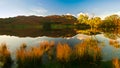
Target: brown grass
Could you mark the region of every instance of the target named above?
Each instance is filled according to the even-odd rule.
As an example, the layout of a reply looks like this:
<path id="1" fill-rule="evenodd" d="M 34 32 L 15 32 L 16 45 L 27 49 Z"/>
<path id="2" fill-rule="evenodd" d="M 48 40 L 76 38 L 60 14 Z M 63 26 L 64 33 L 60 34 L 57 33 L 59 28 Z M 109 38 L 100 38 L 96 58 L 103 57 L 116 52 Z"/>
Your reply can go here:
<path id="1" fill-rule="evenodd" d="M 30 48 L 27 48 L 27 46 L 24 42 L 16 52 L 16 56 L 18 67 L 19 68 L 36 68 L 41 67 L 41 65 L 44 61 L 42 63 L 43 56 L 46 56 L 45 59 L 48 58 L 49 60 L 47 61 L 54 59 L 53 61 L 59 63 L 63 62 L 62 63 L 65 68 L 66 65 L 69 66 L 74 63 L 74 60 L 77 61 L 75 60 L 80 61 L 78 63 L 82 61 L 83 62 L 95 63 L 101 60 L 101 49 L 98 45 L 98 42 L 97 41 L 90 38 L 83 41 L 83 42 L 73 47 L 73 48 L 68 45 L 69 44 L 64 44 L 58 43 L 57 46 L 54 46 L 54 42 L 52 41 L 44 41 L 38 46 L 34 46 Z M 0 48 L 0 57 L 3 57 L 2 61 L 4 58 L 6 62 L 8 59 L 5 58 L 10 58 L 10 53 L 7 49 L 6 44 L 2 44 Z M 60 62 L 57 62 L 58 61 Z"/>
<path id="2" fill-rule="evenodd" d="M 42 61 L 42 55 L 43 57 L 44 53 L 47 53 L 51 60 L 51 50 L 52 48 L 51 47 L 55 46 L 53 44 L 55 43 L 51 42 L 44 41 L 44 42 L 39 45 L 41 46 L 35 47 L 31 47 L 30 49 L 26 49 L 26 44 L 22 44 L 20 48 L 20 49 L 17 50 L 16 55 L 17 60 L 19 67 L 24 67 L 22 68 L 29 67 L 37 67 L 41 65 Z"/>
<path id="3" fill-rule="evenodd" d="M 18 67 L 22 68 L 21 67 L 23 68 L 30 67 L 36 67 L 40 65 L 41 65 L 42 56 L 44 52 L 41 48 L 40 50 L 40 47 L 32 47 L 31 49 L 27 50 L 25 44 L 21 45 L 21 46 L 19 50 L 17 50 L 16 55 L 18 66 Z"/>
<path id="4" fill-rule="evenodd" d="M 2 65 L 1 65 L 3 68 L 8 67 L 10 67 L 12 63 L 11 55 L 9 49 L 8 51 L 7 47 L 5 43 L 2 43 L 0 46 L 0 61 Z"/>
<path id="5" fill-rule="evenodd" d="M 40 43 L 40 49 L 44 50 L 44 51 L 47 55 L 49 60 L 53 59 L 54 51 L 54 42 L 53 41 L 47 42 L 49 41 L 42 41 L 44 42 Z"/>
<path id="6" fill-rule="evenodd" d="M 90 62 L 88 61 L 93 62 L 95 62 L 101 60 L 101 49 L 98 45 L 97 41 L 92 39 L 87 39 L 85 40 L 81 43 L 75 46 L 74 52 L 76 56 L 76 58 L 77 58 L 82 61 L 85 62 Z"/>
<path id="7" fill-rule="evenodd" d="M 118 41 L 114 40 L 109 40 L 109 44 L 114 47 L 116 48 L 120 48 L 120 45 Z"/>
<path id="8" fill-rule="evenodd" d="M 120 68 L 120 62 L 118 58 L 114 58 L 112 61 L 113 65 L 113 68 Z"/>
<path id="9" fill-rule="evenodd" d="M 10 56 L 10 52 L 9 52 L 5 43 L 4 43 L 0 45 L 0 54 L 6 56 L 6 57 Z"/>
<path id="10" fill-rule="evenodd" d="M 59 61 L 66 62 L 70 61 L 70 57 L 72 53 L 72 49 L 70 48 L 68 44 L 63 44 L 59 43 L 57 46 L 56 51 L 56 57 Z"/>

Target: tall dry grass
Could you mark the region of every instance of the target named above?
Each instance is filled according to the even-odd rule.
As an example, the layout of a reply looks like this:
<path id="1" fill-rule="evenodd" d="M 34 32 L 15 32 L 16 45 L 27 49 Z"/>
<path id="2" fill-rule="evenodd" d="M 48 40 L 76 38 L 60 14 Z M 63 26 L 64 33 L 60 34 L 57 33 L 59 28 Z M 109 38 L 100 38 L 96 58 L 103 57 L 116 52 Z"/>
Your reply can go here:
<path id="1" fill-rule="evenodd" d="M 120 68 L 120 62 L 118 58 L 115 58 L 112 60 L 113 68 Z"/>
<path id="2" fill-rule="evenodd" d="M 72 54 L 72 50 L 68 44 L 63 44 L 59 43 L 57 46 L 56 51 L 56 57 L 59 61 L 64 62 L 69 62 L 70 60 L 70 58 Z"/>
<path id="3" fill-rule="evenodd" d="M 26 45 L 24 44 L 23 43 L 18 51 L 17 49 L 16 56 L 17 61 L 18 65 L 18 68 L 24 68 L 29 67 L 30 68 L 30 67 L 34 68 L 39 67 L 40 64 L 41 66 L 41 61 L 43 53 L 44 53 L 42 49 L 39 48 L 41 47 L 32 47 L 32 48 L 28 50 L 26 49 Z"/>
<path id="4" fill-rule="evenodd" d="M 40 43 L 40 47 L 43 51 L 44 49 L 44 52 L 48 57 L 49 60 L 52 60 L 54 57 L 54 50 L 55 52 L 54 42 L 52 41 L 47 42 L 49 41 L 44 41 Z"/>
<path id="5" fill-rule="evenodd" d="M 12 64 L 12 61 L 10 52 L 7 47 L 5 43 L 2 43 L 0 46 L 0 60 L 1 66 L 2 68 L 6 68 L 9 67 L 10 68 Z"/>
<path id="6" fill-rule="evenodd" d="M 83 41 L 83 42 L 75 46 L 74 50 L 75 58 L 79 60 L 81 62 L 86 62 L 93 63 L 100 62 L 102 56 L 101 55 L 101 49 L 98 45 L 98 42 L 95 40 L 90 38 Z"/>
<path id="7" fill-rule="evenodd" d="M 36 47 L 31 47 L 31 49 L 26 49 L 26 44 L 22 44 L 22 45 L 18 51 L 17 49 L 17 54 L 16 54 L 18 65 L 19 66 L 23 68 L 29 67 L 38 68 L 36 67 L 41 67 L 42 61 L 41 61 L 43 56 L 46 55 L 48 55 L 46 56 L 50 59 L 49 60 L 57 58 L 58 59 L 54 61 L 60 61 L 58 62 L 62 63 L 63 67 L 68 67 L 74 62 L 70 62 L 76 60 L 77 58 L 78 63 L 80 62 L 81 64 L 81 62 L 96 64 L 101 61 L 101 49 L 98 45 L 98 42 L 97 41 L 90 38 L 91 39 L 87 39 L 85 40 L 81 43 L 77 45 L 72 49 L 73 48 L 68 45 L 69 44 L 64 44 L 58 43 L 55 51 L 54 47 L 55 49 L 54 42 L 52 41 L 50 42 L 46 41 L 42 41 L 44 42 L 40 43 L 40 46 Z M 53 54 L 54 56 L 56 52 L 56 56 L 57 57 L 53 58 Z"/>
<path id="8" fill-rule="evenodd" d="M 42 64 L 45 65 L 43 64 L 44 60 L 43 62 L 43 57 L 45 58 L 44 59 L 48 58 L 49 59 L 48 61 L 62 64 L 64 67 L 71 68 L 71 67 L 74 62 L 74 61 L 78 61 L 78 63 L 85 62 L 85 63 L 89 63 L 98 64 L 96 63 L 100 62 L 101 58 L 101 49 L 98 45 L 98 42 L 96 40 L 89 38 L 91 39 L 87 39 L 83 41 L 83 42 L 79 44 L 74 46 L 73 48 L 71 47 L 67 44 L 63 44 L 59 43 L 55 46 L 53 45 L 55 45 L 53 41 L 44 41 L 38 46 L 34 46 L 30 48 L 27 48 L 27 46 L 24 42 L 16 52 L 16 56 L 18 67 L 19 68 L 41 68 Z M 7 49 L 6 44 L 2 44 L 2 46 L 0 48 L 0 58 L 3 55 L 6 62 L 8 59 L 6 61 L 6 57 L 10 58 L 10 53 Z M 54 59 L 54 61 L 50 61 L 53 59 Z M 46 57 L 43 56 L 48 56 Z"/>
<path id="9" fill-rule="evenodd" d="M 36 47 L 34 47 L 34 46 L 29 49 L 26 48 L 26 44 L 22 44 L 20 48 L 20 49 L 17 50 L 16 55 L 18 66 L 18 67 L 22 68 L 20 67 L 24 68 L 29 67 L 36 68 L 41 66 L 42 62 L 42 57 L 46 52 L 50 58 L 51 60 L 51 49 L 54 45 L 54 43 L 53 42 L 49 42 L 45 41 L 41 43 L 40 46 Z"/>
<path id="10" fill-rule="evenodd" d="M 71 47 L 67 44 L 64 44 L 58 43 L 56 49 L 56 60 L 57 58 L 56 62 L 57 60 L 61 65 L 62 67 L 60 68 L 72 68 L 69 66 L 71 66 L 70 62 L 71 62 L 72 51 Z"/>
<path id="11" fill-rule="evenodd" d="M 114 47 L 116 48 L 120 48 L 120 45 L 118 41 L 114 40 L 109 40 L 109 44 Z"/>

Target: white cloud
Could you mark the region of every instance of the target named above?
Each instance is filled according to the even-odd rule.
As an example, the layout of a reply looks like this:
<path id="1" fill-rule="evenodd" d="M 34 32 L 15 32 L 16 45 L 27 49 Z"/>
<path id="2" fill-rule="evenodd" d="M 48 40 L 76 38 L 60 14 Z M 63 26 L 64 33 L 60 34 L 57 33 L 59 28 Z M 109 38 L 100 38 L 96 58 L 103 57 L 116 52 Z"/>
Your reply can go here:
<path id="1" fill-rule="evenodd" d="M 24 15 L 28 16 L 31 15 L 35 15 L 42 16 L 47 15 L 47 11 L 48 12 L 44 7 L 39 7 L 41 6 L 35 5 L 33 3 L 33 5 L 30 3 L 26 3 L 26 1 L 24 0 L 0 0 L 0 9 L 1 7 L 0 12 L 0 19 L 2 17 L 3 18 L 8 17 L 12 17 L 20 15 Z M 40 2 L 39 5 L 41 4 Z"/>
<path id="2" fill-rule="evenodd" d="M 71 15 L 73 14 L 67 13 L 65 14 L 67 15 Z"/>
<path id="3" fill-rule="evenodd" d="M 69 15 L 76 16 L 76 15 L 70 13 L 66 13 L 65 15 Z"/>
<path id="4" fill-rule="evenodd" d="M 83 13 L 81 12 L 77 14 L 77 17 L 82 14 L 82 15 L 86 15 L 90 17 L 89 18 L 95 17 L 96 15 L 92 13 L 93 14 L 87 13 Z"/>
<path id="5" fill-rule="evenodd" d="M 77 14 L 77 18 L 79 15 L 86 15 L 90 16 L 88 15 L 90 14 L 81 12 Z"/>
<path id="6" fill-rule="evenodd" d="M 49 11 L 41 7 L 37 8 L 33 7 L 35 8 L 31 8 L 18 10 L 16 12 L 17 17 L 19 15 L 31 16 L 30 15 L 42 16 L 45 16 L 47 13 Z"/>
<path id="7" fill-rule="evenodd" d="M 0 18 L 13 17 L 17 16 L 21 15 L 19 16 L 23 15 L 27 16 L 34 15 L 39 16 L 43 16 L 47 15 L 48 10 L 47 12 L 47 10 L 43 8 L 39 8 L 27 9 L 17 9 L 17 8 L 13 10 L 10 9 L 10 11 L 0 11 L 1 12 L 0 17 Z"/>
<path id="8" fill-rule="evenodd" d="M 112 12 L 108 11 L 110 12 L 105 12 L 102 14 L 97 16 L 101 17 L 101 19 L 103 19 L 108 16 L 115 14 L 116 14 L 120 16 L 120 11 L 116 12 Z"/>
<path id="9" fill-rule="evenodd" d="M 25 11 L 25 15 L 32 15 L 43 16 L 47 14 L 48 10 L 44 9 L 46 8 L 38 7 L 40 8 L 35 8 L 29 9 Z"/>
<path id="10" fill-rule="evenodd" d="M 31 9 L 32 12 L 38 14 L 43 14 L 47 13 L 47 10 L 43 8 L 35 8 Z"/>
<path id="11" fill-rule="evenodd" d="M 100 14 L 97 15 L 95 14 L 83 13 L 82 12 L 77 14 L 77 18 L 80 14 L 87 15 L 90 17 L 94 17 L 92 16 L 97 17 L 95 16 L 102 18 L 100 19 L 104 19 L 107 15 L 108 16 L 115 14 L 119 15 L 120 17 L 120 11 L 116 12 L 112 11 L 107 11 L 109 12 L 104 12 Z"/>

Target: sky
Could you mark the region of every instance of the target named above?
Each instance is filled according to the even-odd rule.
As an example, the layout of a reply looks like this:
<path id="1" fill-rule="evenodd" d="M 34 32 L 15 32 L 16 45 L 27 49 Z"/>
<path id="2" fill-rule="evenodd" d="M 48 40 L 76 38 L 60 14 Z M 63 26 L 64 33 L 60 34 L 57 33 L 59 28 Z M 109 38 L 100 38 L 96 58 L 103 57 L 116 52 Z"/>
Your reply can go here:
<path id="1" fill-rule="evenodd" d="M 120 15 L 120 0 L 0 0 L 0 18 L 11 17 L 17 16 L 19 15 L 23 15 L 27 16 L 32 15 L 42 16 L 53 15 L 58 15 L 71 14 L 75 16 L 76 16 L 81 13 L 84 13 L 90 15 L 104 17 L 112 14 L 116 14 Z"/>

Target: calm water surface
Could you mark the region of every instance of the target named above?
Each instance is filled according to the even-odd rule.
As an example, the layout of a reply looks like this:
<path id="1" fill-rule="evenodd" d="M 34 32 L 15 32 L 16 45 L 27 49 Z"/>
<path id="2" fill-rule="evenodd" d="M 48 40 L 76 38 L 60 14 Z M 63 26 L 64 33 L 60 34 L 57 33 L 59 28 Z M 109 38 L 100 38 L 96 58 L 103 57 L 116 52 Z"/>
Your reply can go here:
<path id="1" fill-rule="evenodd" d="M 97 40 L 98 40 L 98 41 L 100 45 L 99 45 L 102 49 L 102 54 L 103 60 L 108 61 L 106 60 L 110 60 L 115 57 L 116 57 L 120 58 L 120 48 L 116 48 L 112 46 L 109 44 L 109 40 L 111 40 L 111 39 L 106 37 L 102 34 L 94 35 L 95 36 L 90 36 L 82 34 L 78 34 L 78 35 L 71 37 L 67 38 L 63 38 L 59 37 L 55 38 L 43 36 L 44 37 L 33 37 L 35 38 L 31 37 L 18 37 L 14 36 L 2 35 L 0 37 L 0 44 L 2 43 L 6 43 L 8 48 L 10 51 L 12 55 L 12 58 L 15 59 L 15 53 L 16 49 L 18 49 L 22 43 L 26 43 L 28 48 L 32 46 L 38 46 L 41 42 L 46 41 L 54 41 L 55 43 L 56 44 L 60 42 L 61 43 L 67 43 L 71 46 L 73 46 L 79 43 L 85 39 L 91 37 L 92 37 Z M 120 44 L 120 38 L 117 38 L 116 41 L 118 41 Z M 105 45 L 102 45 L 103 44 Z"/>

